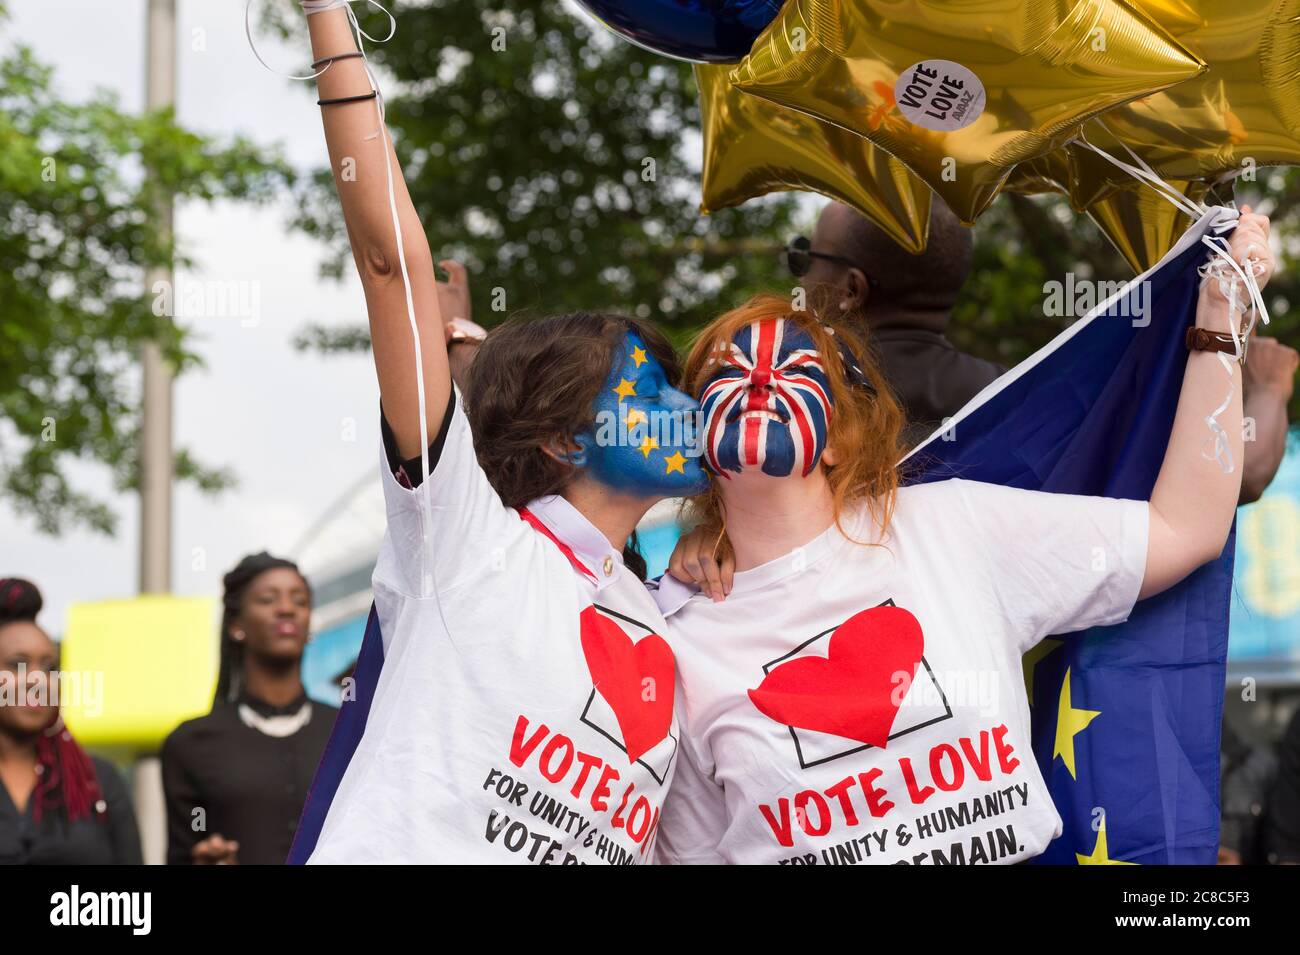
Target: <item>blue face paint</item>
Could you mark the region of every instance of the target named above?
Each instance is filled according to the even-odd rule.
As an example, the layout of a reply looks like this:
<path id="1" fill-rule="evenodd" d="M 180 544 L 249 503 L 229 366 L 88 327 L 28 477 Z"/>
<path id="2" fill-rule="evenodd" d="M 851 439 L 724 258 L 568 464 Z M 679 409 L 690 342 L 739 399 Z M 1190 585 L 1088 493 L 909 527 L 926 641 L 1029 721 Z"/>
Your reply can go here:
<path id="1" fill-rule="evenodd" d="M 825 448 L 834 404 L 829 380 L 822 358 L 811 336 L 794 322 L 783 318 L 758 321 L 737 331 L 702 392 L 703 442 L 710 467 L 718 474 L 754 469 L 771 476 L 808 475 L 817 465 Z"/>
<path id="2" fill-rule="evenodd" d="M 594 404 L 595 421 L 593 427 L 574 437 L 581 450 L 572 460 L 587 469 L 592 476 L 621 493 L 650 497 L 692 496 L 707 489 L 708 479 L 700 463 L 698 440 L 698 403 L 669 384 L 665 371 L 636 333 L 628 333 L 616 351 L 611 371 Z"/>

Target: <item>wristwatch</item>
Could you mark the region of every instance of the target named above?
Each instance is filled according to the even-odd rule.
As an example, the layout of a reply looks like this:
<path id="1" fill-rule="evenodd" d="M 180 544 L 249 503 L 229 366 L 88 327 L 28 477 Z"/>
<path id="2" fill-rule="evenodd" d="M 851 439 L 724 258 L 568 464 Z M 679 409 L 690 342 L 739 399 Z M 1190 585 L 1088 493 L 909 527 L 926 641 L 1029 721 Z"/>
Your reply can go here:
<path id="1" fill-rule="evenodd" d="M 1186 329 L 1185 344 L 1188 350 L 1219 352 L 1231 355 L 1235 357 L 1237 349 L 1233 338 L 1230 334 L 1213 332 L 1203 328 L 1193 326 Z M 1242 342 L 1242 351 L 1239 363 L 1245 363 L 1249 339 L 1245 338 Z"/>

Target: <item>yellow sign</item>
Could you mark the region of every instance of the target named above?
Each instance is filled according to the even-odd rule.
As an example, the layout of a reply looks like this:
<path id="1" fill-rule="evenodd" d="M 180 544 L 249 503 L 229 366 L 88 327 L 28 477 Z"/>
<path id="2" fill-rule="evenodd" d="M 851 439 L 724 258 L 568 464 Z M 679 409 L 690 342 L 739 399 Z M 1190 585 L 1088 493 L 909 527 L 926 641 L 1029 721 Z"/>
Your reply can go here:
<path id="1" fill-rule="evenodd" d="M 68 627 L 61 645 L 61 707 L 66 722 L 80 743 L 90 746 L 129 746 L 141 751 L 154 751 L 180 722 L 209 712 L 217 677 L 218 651 L 215 603 L 211 598 L 144 596 L 130 599 L 74 604 L 69 610 Z"/>

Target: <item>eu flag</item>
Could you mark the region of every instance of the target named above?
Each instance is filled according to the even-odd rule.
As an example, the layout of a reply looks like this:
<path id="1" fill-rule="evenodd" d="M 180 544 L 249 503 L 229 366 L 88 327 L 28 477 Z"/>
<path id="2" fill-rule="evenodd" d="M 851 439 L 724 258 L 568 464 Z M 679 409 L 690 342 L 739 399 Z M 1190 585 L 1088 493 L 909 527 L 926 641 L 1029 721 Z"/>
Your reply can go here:
<path id="1" fill-rule="evenodd" d="M 1231 536 L 1222 555 L 1171 589 L 1137 605 L 1126 623 L 1047 640 L 1024 658 L 1029 688 L 1035 754 L 1063 822 L 1064 832 L 1037 861 L 1047 863 L 1214 864 L 1218 845 L 1219 733 L 1224 690 L 1234 543 Z M 1148 500 L 1162 462 L 1175 413 L 1187 357 L 1183 333 L 1194 321 L 1199 281 L 1197 269 L 1209 252 L 1200 240 L 1233 213 L 1218 208 L 1204 215 L 1156 267 L 1134 280 L 990 386 L 906 460 L 909 482 L 927 482 L 955 476 L 1027 489 Z"/>
<path id="2" fill-rule="evenodd" d="M 372 603 L 362 644 L 353 674 L 352 693 L 346 694 L 310 788 L 286 864 L 305 865 L 315 848 L 331 805 L 347 767 L 364 733 L 384 659 L 384 645 L 377 612 Z"/>

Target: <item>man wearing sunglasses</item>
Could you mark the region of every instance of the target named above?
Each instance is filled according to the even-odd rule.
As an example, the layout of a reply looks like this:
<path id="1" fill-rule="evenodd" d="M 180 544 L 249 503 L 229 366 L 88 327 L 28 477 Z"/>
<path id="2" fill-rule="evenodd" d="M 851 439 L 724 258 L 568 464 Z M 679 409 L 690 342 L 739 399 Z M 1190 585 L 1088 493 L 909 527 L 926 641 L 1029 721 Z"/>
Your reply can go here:
<path id="1" fill-rule="evenodd" d="M 933 200 L 927 248 L 916 256 L 897 245 L 885 232 L 848 206 L 834 202 L 823 209 L 811 237 L 794 237 L 784 255 L 790 271 L 807 289 L 820 285 L 832 287 L 847 318 L 864 323 L 858 330 L 876 348 L 882 369 L 904 406 L 909 422 L 905 436 L 910 445 L 921 441 L 1005 370 L 1001 366 L 958 351 L 945 336 L 953 307 L 972 269 L 972 234 L 937 197 Z"/>

